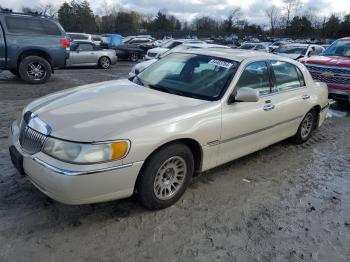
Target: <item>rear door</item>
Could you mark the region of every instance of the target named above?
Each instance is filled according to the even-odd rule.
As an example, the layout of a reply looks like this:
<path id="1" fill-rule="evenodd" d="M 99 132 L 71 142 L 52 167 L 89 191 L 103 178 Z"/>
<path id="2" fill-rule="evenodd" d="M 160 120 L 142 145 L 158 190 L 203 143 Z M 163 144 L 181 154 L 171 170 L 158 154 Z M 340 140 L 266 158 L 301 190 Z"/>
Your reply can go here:
<path id="1" fill-rule="evenodd" d="M 6 50 L 4 38 L 3 32 L 1 24 L 0 25 L 0 68 L 3 68 L 5 66 L 6 60 Z"/>
<path id="2" fill-rule="evenodd" d="M 274 60 L 270 62 L 270 68 L 273 78 L 274 85 L 271 97 L 271 104 L 274 106 L 276 125 L 273 131 L 273 135 L 280 140 L 291 136 L 295 134 L 303 117 L 312 106 L 310 102 L 311 98 L 311 94 L 306 86 L 304 78 L 299 68 L 293 64 L 282 61 Z"/>

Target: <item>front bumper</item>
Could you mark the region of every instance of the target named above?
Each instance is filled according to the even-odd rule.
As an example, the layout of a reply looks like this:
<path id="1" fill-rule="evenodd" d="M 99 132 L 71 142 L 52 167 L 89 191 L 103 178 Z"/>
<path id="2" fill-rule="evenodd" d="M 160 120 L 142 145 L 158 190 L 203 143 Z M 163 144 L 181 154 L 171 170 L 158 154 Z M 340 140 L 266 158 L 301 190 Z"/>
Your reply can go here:
<path id="1" fill-rule="evenodd" d="M 321 109 L 319 115 L 318 123 L 318 127 L 320 127 L 324 122 L 327 116 L 327 113 L 329 109 L 329 103 L 327 103 L 327 105 L 322 108 Z"/>
<path id="2" fill-rule="evenodd" d="M 329 95 L 329 99 L 330 98 L 337 100 L 341 100 L 350 102 L 350 86 L 348 87 L 347 85 L 346 87 L 344 86 L 332 85 L 328 84 Z"/>
<path id="3" fill-rule="evenodd" d="M 111 64 L 113 65 L 117 63 L 118 59 L 117 55 L 113 56 L 108 57 L 111 59 Z"/>
<path id="4" fill-rule="evenodd" d="M 133 163 L 129 163 L 116 166 L 112 166 L 113 163 L 108 163 L 92 165 L 73 165 L 52 158 L 41 152 L 29 156 L 20 146 L 18 140 L 19 130 L 15 121 L 11 127 L 9 138 L 9 145 L 14 146 L 23 157 L 23 171 L 28 177 L 32 184 L 49 197 L 66 204 L 87 204 L 125 198 L 133 194 L 136 180 L 143 163 L 143 161 Z"/>

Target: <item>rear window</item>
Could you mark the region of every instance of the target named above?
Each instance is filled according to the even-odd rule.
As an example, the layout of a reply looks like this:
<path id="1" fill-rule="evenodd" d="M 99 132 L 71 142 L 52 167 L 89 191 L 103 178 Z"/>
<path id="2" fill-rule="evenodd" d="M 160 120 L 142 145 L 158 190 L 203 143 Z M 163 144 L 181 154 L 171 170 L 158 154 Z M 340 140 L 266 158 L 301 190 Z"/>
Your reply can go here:
<path id="1" fill-rule="evenodd" d="M 24 17 L 19 17 L 9 16 L 5 18 L 7 30 L 11 33 L 31 34 L 36 35 L 61 35 L 62 33 L 57 25 L 53 22 L 49 20 L 45 19 L 46 20 Z"/>
<path id="2" fill-rule="evenodd" d="M 301 87 L 305 85 L 304 79 L 299 69 L 295 66 L 289 63 L 280 61 L 272 61 L 271 64 L 272 68 L 274 72 L 276 83 L 276 91 L 279 91 L 278 92 L 296 88 Z"/>
<path id="3" fill-rule="evenodd" d="M 75 40 L 88 40 L 89 38 L 89 36 L 88 35 L 76 34 L 66 34 L 68 35 L 70 39 Z"/>

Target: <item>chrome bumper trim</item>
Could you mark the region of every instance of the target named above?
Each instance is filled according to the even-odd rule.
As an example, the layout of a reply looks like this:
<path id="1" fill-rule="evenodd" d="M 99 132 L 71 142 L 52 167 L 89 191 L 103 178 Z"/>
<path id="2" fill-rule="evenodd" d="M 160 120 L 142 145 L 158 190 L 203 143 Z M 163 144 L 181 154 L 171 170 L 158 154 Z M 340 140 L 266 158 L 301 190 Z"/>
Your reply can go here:
<path id="1" fill-rule="evenodd" d="M 325 111 L 324 110 L 329 108 L 329 103 L 327 103 L 327 105 L 322 108 L 321 107 L 321 112 Z"/>
<path id="2" fill-rule="evenodd" d="M 69 176 L 78 176 L 94 174 L 104 172 L 121 169 L 124 168 L 130 167 L 134 164 L 131 163 L 123 165 L 110 167 L 93 170 L 83 171 L 77 171 L 67 170 L 56 167 L 41 160 L 37 158 L 33 158 L 33 160 L 42 166 L 49 169 L 54 172 L 62 175 Z"/>

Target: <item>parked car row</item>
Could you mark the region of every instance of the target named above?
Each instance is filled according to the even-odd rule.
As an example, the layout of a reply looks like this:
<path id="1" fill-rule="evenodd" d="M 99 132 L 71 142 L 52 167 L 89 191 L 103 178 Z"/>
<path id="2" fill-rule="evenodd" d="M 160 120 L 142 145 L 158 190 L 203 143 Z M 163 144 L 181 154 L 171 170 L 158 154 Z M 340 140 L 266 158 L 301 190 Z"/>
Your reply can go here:
<path id="1" fill-rule="evenodd" d="M 75 66 L 96 66 L 105 69 L 116 63 L 117 59 L 129 60 L 135 62 L 144 57 L 151 62 L 145 62 L 135 66 L 129 76 L 140 72 L 167 54 L 190 48 L 202 48 L 209 49 L 211 45 L 197 39 L 165 39 L 161 42 L 156 43 L 155 39 L 148 35 L 131 36 L 124 38 L 120 35 L 114 34 L 95 35 L 80 33 L 66 33 L 57 21 L 49 18 L 37 15 L 25 15 L 2 10 L 0 14 L 0 69 L 7 69 L 29 83 L 44 83 L 49 79 L 55 68 L 61 68 Z M 332 99 L 350 101 L 350 64 L 349 60 L 350 54 L 350 37 L 337 40 L 326 49 L 321 45 L 312 43 L 312 41 L 300 41 L 305 43 L 300 43 L 287 39 L 271 42 L 261 42 L 254 38 L 245 38 L 251 41 L 242 44 L 239 48 L 242 52 L 248 50 L 261 51 L 265 53 L 270 52 L 293 59 L 298 60 L 306 65 L 314 79 L 328 84 L 330 95 Z M 236 36 L 231 36 L 232 40 L 237 40 Z"/>

